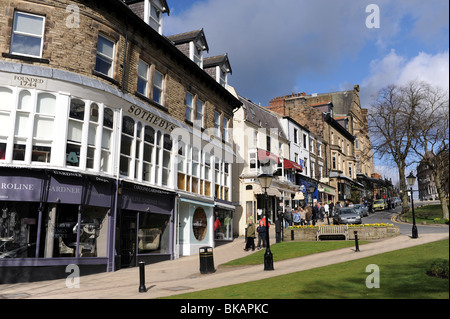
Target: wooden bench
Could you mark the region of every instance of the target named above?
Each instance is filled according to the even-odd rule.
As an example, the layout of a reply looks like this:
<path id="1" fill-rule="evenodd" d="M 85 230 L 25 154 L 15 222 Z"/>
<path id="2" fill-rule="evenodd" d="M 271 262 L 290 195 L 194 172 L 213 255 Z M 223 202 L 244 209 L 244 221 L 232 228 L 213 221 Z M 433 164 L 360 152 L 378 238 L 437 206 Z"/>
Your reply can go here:
<path id="1" fill-rule="evenodd" d="M 345 240 L 349 239 L 348 238 L 348 225 L 320 225 L 318 229 L 317 236 L 317 241 L 321 240 L 320 239 L 320 236 L 344 236 Z"/>

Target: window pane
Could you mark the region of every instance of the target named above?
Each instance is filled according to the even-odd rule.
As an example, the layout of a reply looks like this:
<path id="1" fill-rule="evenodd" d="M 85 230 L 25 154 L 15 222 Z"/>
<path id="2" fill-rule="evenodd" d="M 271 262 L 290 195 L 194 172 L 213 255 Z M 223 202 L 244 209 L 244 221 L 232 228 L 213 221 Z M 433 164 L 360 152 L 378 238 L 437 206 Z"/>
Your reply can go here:
<path id="1" fill-rule="evenodd" d="M 159 88 L 155 87 L 154 86 L 153 95 L 153 100 L 157 103 L 162 104 L 162 92 Z"/>
<path id="2" fill-rule="evenodd" d="M 40 139 L 51 140 L 54 138 L 53 133 L 53 125 L 54 121 L 53 118 L 46 118 L 37 116 L 35 120 L 35 125 L 33 137 L 36 138 Z M 81 136 L 80 139 L 81 141 Z"/>
<path id="3" fill-rule="evenodd" d="M 42 93 L 38 95 L 37 111 L 36 109 L 37 113 L 53 115 L 55 114 L 56 97 L 50 94 L 46 93 Z M 82 102 L 82 116 L 84 116 L 84 102 L 80 101 Z M 81 110 L 81 105 L 77 104 L 78 109 L 76 110 Z M 72 113 L 72 104 L 71 106 L 71 115 Z M 83 119 L 82 117 L 81 120 Z"/>
<path id="4" fill-rule="evenodd" d="M 19 103 L 18 108 L 19 110 L 30 111 L 32 107 L 32 102 L 31 95 L 32 94 L 27 91 L 21 91 L 19 95 Z"/>
<path id="5" fill-rule="evenodd" d="M 39 146 L 33 146 L 32 151 L 32 161 L 50 163 L 51 147 Z"/>
<path id="6" fill-rule="evenodd" d="M 137 85 L 137 90 L 140 94 L 145 95 L 147 94 L 146 90 L 147 86 L 147 82 L 141 78 L 138 78 Z"/>
<path id="7" fill-rule="evenodd" d="M 13 100 L 12 97 L 12 91 L 6 88 L 1 88 L 0 86 L 0 110 L 6 110 L 8 111 L 12 109 Z"/>
<path id="8" fill-rule="evenodd" d="M 11 53 L 22 54 L 34 56 L 39 57 L 41 56 L 41 43 L 42 39 L 18 34 L 13 34 L 12 38 L 11 49 Z"/>
<path id="9" fill-rule="evenodd" d="M 148 79 L 148 64 L 141 60 L 139 61 L 138 70 L 138 75 L 143 78 L 146 79 Z"/>
<path id="10" fill-rule="evenodd" d="M 114 47 L 114 43 L 111 41 L 101 36 L 98 37 L 97 51 L 108 57 L 112 60 L 113 58 Z"/>
<path id="11" fill-rule="evenodd" d="M 146 126 L 145 129 L 144 140 L 149 143 L 154 144 L 154 138 L 155 138 L 154 134 L 155 132 L 153 128 L 149 126 Z"/>
<path id="12" fill-rule="evenodd" d="M 43 32 L 43 17 L 33 16 L 17 12 L 16 11 L 14 22 L 14 31 L 17 32 L 15 31 L 31 34 L 40 36 Z"/>
<path id="13" fill-rule="evenodd" d="M 22 161 L 25 159 L 25 155 L 26 145 L 18 144 L 14 144 L 13 155 L 13 160 L 17 160 Z"/>
<path id="14" fill-rule="evenodd" d="M 77 99 L 72 99 L 71 101 L 69 117 L 72 118 L 80 120 L 84 120 L 84 117 L 85 105 L 84 101 Z"/>
<path id="15" fill-rule="evenodd" d="M 114 127 L 113 126 L 113 122 L 114 114 L 112 110 L 108 108 L 105 108 L 104 113 L 103 127 L 104 126 L 110 128 Z"/>
<path id="16" fill-rule="evenodd" d="M 155 70 L 154 79 L 154 85 L 158 87 L 158 88 L 162 88 L 163 86 L 163 76 L 160 72 L 156 71 Z"/>
<path id="17" fill-rule="evenodd" d="M 68 143 L 66 147 L 66 165 L 69 166 L 79 166 L 80 154 L 80 146 Z"/>
<path id="18" fill-rule="evenodd" d="M 134 136 L 134 120 L 129 117 L 124 117 L 123 119 L 123 123 L 122 132 L 125 134 L 132 136 Z"/>
<path id="19" fill-rule="evenodd" d="M 23 113 L 19 113 L 16 115 L 15 132 L 15 136 L 17 136 L 26 137 L 28 134 L 28 130 L 29 126 L 28 121 L 28 113 L 22 114 Z"/>
<path id="20" fill-rule="evenodd" d="M 95 145 L 95 144 L 96 137 L 97 125 L 91 125 L 89 126 L 88 141 L 88 145 Z"/>
<path id="21" fill-rule="evenodd" d="M 101 73 L 109 76 L 112 64 L 112 62 L 97 56 L 96 61 L 96 65 L 95 70 Z"/>
<path id="22" fill-rule="evenodd" d="M 132 138 L 125 136 L 122 135 L 121 146 L 121 154 L 125 154 L 126 155 L 131 156 L 132 140 Z"/>
<path id="23" fill-rule="evenodd" d="M 90 121 L 93 122 L 98 123 L 99 117 L 99 108 L 97 104 L 93 103 L 91 104 L 90 117 Z"/>
<path id="24" fill-rule="evenodd" d="M 109 172 L 110 154 L 108 151 L 102 151 L 101 156 L 101 169 L 102 171 Z"/>
<path id="25" fill-rule="evenodd" d="M 151 162 L 152 158 L 153 148 L 151 145 L 145 144 L 144 145 L 144 156 L 143 160 L 149 162 Z"/>
<path id="26" fill-rule="evenodd" d="M 71 121 L 69 121 L 68 130 L 68 135 L 67 139 L 70 141 L 78 142 L 81 143 L 82 135 L 82 130 L 83 124 L 79 122 Z"/>
<path id="27" fill-rule="evenodd" d="M 9 113 L 0 112 L 0 136 L 7 136 L 11 133 L 9 132 L 10 126 L 10 118 Z"/>
<path id="28" fill-rule="evenodd" d="M 102 148 L 109 149 L 110 149 L 111 144 L 111 140 L 112 132 L 106 129 L 103 130 L 102 141 Z"/>

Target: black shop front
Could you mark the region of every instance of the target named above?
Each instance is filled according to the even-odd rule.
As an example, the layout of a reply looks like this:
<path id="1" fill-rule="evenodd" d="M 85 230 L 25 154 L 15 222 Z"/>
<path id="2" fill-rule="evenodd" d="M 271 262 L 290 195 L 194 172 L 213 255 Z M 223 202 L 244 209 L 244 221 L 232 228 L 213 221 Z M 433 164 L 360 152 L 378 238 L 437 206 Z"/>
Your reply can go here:
<path id="1" fill-rule="evenodd" d="M 173 223 L 175 199 L 176 194 L 169 191 L 125 181 L 121 181 L 119 188 L 119 205 L 120 209 L 117 215 L 116 242 L 115 243 L 117 256 L 115 260 L 117 269 L 136 266 L 141 260 L 147 264 L 173 259 Z"/>

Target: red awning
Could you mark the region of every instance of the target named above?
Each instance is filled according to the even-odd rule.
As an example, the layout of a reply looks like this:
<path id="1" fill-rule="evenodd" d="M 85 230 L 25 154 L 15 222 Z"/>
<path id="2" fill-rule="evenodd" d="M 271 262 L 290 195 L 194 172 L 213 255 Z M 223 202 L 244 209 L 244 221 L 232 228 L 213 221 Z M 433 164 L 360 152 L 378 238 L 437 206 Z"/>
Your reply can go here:
<path id="1" fill-rule="evenodd" d="M 259 161 L 265 161 L 269 160 L 274 162 L 275 163 L 280 163 L 279 157 L 269 151 L 258 149 L 258 153 L 257 151 Z"/>
<path id="2" fill-rule="evenodd" d="M 303 169 L 301 165 L 287 159 L 284 159 L 284 168 L 287 169 L 295 169 L 301 171 L 299 172 L 303 172 Z"/>

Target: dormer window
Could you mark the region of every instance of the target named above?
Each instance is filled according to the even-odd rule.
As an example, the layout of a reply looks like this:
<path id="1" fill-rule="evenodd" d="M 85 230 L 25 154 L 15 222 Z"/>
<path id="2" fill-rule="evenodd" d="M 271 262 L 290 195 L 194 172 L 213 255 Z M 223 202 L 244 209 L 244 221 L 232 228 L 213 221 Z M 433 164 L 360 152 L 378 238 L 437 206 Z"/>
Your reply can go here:
<path id="1" fill-rule="evenodd" d="M 228 74 L 232 73 L 229 61 L 227 54 L 218 56 L 210 57 L 204 59 L 203 67 L 205 71 L 209 74 L 219 83 L 224 87 L 226 87 L 228 80 Z"/>
<path id="2" fill-rule="evenodd" d="M 166 0 L 123 0 L 135 14 L 141 18 L 146 23 L 156 31 L 162 35 L 162 21 L 164 13 L 171 14 Z"/>
<path id="3" fill-rule="evenodd" d="M 192 42 L 193 49 L 191 50 L 192 54 L 192 58 L 191 58 L 201 69 L 203 66 L 203 48 L 200 43 L 195 43 L 195 46 Z"/>
<path id="4" fill-rule="evenodd" d="M 168 38 L 176 47 L 187 56 L 201 68 L 203 68 L 204 63 L 203 56 L 203 51 L 209 51 L 208 45 L 203 30 L 198 30 L 170 36 Z"/>

